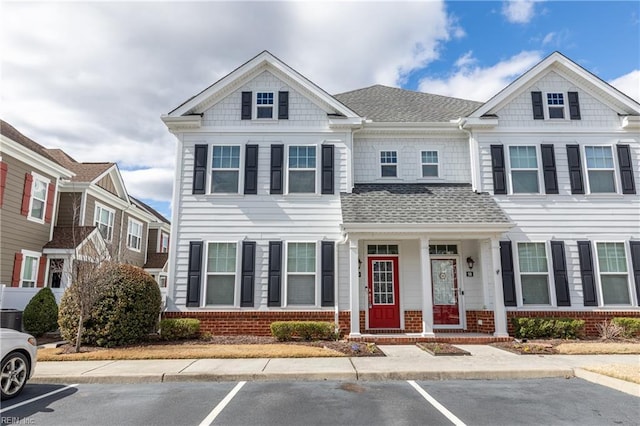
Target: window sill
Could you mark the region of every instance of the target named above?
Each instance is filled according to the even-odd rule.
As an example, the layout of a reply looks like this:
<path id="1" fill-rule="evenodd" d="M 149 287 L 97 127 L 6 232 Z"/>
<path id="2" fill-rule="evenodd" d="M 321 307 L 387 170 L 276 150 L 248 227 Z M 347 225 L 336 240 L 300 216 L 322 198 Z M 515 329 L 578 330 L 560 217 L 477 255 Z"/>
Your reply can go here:
<path id="1" fill-rule="evenodd" d="M 36 217 L 27 216 L 27 220 L 31 222 L 41 224 L 45 224 L 45 220 L 44 219 L 34 218 Z"/>

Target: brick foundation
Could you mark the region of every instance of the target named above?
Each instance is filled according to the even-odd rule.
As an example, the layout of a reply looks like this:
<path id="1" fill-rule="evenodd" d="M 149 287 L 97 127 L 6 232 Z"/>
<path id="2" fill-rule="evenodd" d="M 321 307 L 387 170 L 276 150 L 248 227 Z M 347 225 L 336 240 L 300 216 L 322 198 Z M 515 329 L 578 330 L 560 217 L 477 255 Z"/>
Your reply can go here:
<path id="1" fill-rule="evenodd" d="M 595 338 L 599 336 L 597 325 L 616 317 L 631 317 L 640 318 L 640 311 L 543 311 L 525 312 L 507 311 L 508 333 L 513 336 L 514 330 L 511 322 L 512 318 L 538 318 L 543 317 L 580 319 L 585 320 L 585 337 Z"/>

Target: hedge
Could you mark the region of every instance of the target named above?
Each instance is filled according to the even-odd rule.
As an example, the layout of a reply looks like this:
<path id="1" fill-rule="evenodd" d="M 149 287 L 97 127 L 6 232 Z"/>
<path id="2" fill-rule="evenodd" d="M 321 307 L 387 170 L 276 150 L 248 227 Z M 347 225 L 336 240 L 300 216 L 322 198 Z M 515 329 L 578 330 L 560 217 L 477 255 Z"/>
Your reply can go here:
<path id="1" fill-rule="evenodd" d="M 616 317 L 611 320 L 611 323 L 621 327 L 623 330 L 623 337 L 628 338 L 636 337 L 640 337 L 640 318 L 624 317 Z"/>
<path id="2" fill-rule="evenodd" d="M 37 338 L 45 333 L 57 330 L 58 326 L 57 322 L 58 318 L 58 306 L 53 293 L 50 288 L 46 287 L 40 290 L 28 303 L 23 312 L 23 325 L 25 330 Z"/>
<path id="3" fill-rule="evenodd" d="M 312 340 L 336 340 L 335 324 L 331 322 L 311 321 L 278 321 L 271 323 L 270 327 L 272 335 L 276 337 L 280 341 L 288 341 L 297 338 L 307 341 Z"/>
<path id="4" fill-rule="evenodd" d="M 189 339 L 198 337 L 200 329 L 200 320 L 191 318 L 178 318 L 176 319 L 164 319 L 160 321 L 160 338 L 163 340 L 170 340 Z"/>
<path id="5" fill-rule="evenodd" d="M 515 330 L 515 336 L 518 338 L 552 338 L 575 339 L 581 336 L 584 330 L 585 321 L 571 318 L 535 318 L 520 317 L 511 319 Z"/>

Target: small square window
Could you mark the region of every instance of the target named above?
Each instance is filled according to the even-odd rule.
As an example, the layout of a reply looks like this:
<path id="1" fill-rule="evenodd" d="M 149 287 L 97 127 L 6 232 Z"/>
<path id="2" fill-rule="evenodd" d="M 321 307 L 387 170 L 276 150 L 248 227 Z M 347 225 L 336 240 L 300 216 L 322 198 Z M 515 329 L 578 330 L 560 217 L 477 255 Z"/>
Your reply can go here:
<path id="1" fill-rule="evenodd" d="M 256 115 L 258 119 L 273 119 L 274 101 L 274 92 L 257 92 L 256 97 L 256 105 L 257 113 Z"/>
<path id="2" fill-rule="evenodd" d="M 383 151 L 380 153 L 381 175 L 383 177 L 397 177 L 397 151 Z"/>
<path id="3" fill-rule="evenodd" d="M 564 114 L 565 105 L 564 100 L 564 93 L 547 93 L 547 103 L 549 114 L 549 119 L 564 119 L 565 115 Z"/>

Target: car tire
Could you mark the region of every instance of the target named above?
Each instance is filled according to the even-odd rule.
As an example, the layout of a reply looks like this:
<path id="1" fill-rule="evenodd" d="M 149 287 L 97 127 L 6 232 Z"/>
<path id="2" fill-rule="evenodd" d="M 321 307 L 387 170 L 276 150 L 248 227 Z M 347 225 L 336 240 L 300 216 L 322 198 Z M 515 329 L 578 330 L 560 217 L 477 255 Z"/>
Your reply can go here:
<path id="1" fill-rule="evenodd" d="M 27 356 L 19 352 L 10 352 L 2 361 L 0 375 L 1 400 L 3 400 L 17 396 L 23 389 L 27 381 L 29 374 L 29 362 Z"/>

